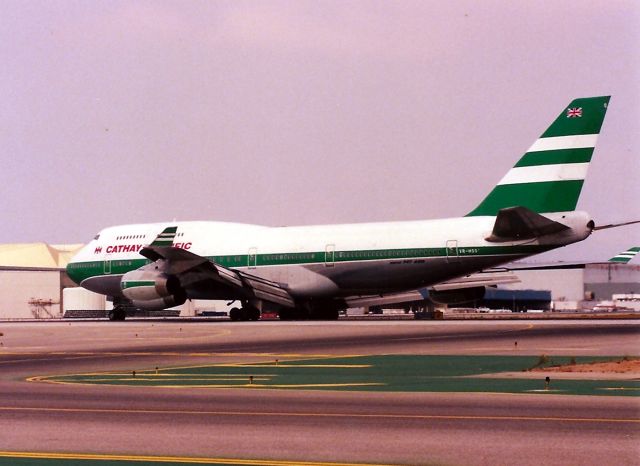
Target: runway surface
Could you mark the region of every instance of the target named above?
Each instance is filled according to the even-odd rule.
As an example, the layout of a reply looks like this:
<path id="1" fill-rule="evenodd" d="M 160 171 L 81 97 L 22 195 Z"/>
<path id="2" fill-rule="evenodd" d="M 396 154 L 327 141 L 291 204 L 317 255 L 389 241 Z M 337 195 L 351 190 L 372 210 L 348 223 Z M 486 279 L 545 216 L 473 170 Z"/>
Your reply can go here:
<path id="1" fill-rule="evenodd" d="M 391 393 L 245 389 L 221 389 L 67 385 L 27 382 L 28 377 L 114 370 L 271 360 L 313 356 L 323 357 L 392 354 L 632 356 L 640 354 L 640 321 L 442 322 L 221 323 L 139 321 L 135 322 L 0 323 L 0 421 L 5 428 L 0 436 L 0 451 L 90 454 L 198 457 L 233 461 L 283 461 L 293 465 L 305 461 L 325 463 L 426 464 L 640 464 L 640 402 L 638 397 L 498 394 L 484 393 Z M 11 459 L 0 457 L 0 464 L 13 464 Z"/>

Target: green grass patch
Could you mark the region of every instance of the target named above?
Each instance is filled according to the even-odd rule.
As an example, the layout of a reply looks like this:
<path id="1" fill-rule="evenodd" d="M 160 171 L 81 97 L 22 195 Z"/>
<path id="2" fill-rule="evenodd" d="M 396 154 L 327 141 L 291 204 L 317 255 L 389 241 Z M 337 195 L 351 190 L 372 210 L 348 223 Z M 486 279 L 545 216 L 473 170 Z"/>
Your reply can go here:
<path id="1" fill-rule="evenodd" d="M 381 391 L 388 392 L 487 392 L 510 393 L 543 393 L 597 395 L 615 395 L 640 396 L 640 382 L 632 380 L 564 380 L 551 378 L 549 390 L 545 390 L 544 375 L 537 378 L 475 378 L 469 376 L 507 372 L 523 372 L 535 367 L 617 360 L 622 359 L 608 357 L 508 356 L 385 355 L 316 359 L 249 364 L 226 364 L 181 368 L 165 368 L 132 372 L 111 372 L 39 378 L 44 381 L 66 383 L 175 387 L 248 388 Z"/>

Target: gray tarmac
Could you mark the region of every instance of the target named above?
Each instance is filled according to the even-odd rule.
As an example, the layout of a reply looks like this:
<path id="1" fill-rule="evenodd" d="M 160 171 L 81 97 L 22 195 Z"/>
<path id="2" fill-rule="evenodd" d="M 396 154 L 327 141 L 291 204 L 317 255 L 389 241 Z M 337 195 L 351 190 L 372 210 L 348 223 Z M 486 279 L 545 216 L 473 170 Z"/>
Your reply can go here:
<path id="1" fill-rule="evenodd" d="M 286 461 L 293 465 L 303 461 L 404 464 L 640 464 L 640 401 L 638 397 L 614 397 L 464 393 L 455 394 L 288 391 L 253 389 L 199 389 L 68 385 L 27 382 L 28 377 L 85 372 L 265 360 L 313 355 L 324 356 L 380 354 L 601 355 L 640 355 L 640 320 L 617 321 L 453 322 L 263 322 L 247 323 L 138 321 L 118 323 L 106 322 L 0 323 L 0 421 L 4 427 L 0 439 L 1 451 L 20 451 L 158 455 Z"/>

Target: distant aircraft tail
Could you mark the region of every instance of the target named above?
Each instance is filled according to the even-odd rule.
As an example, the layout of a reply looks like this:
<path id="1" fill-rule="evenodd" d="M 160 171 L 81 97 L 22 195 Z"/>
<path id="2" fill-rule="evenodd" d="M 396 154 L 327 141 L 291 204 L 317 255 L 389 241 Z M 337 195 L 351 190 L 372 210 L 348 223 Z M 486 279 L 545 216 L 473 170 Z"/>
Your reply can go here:
<path id="1" fill-rule="evenodd" d="M 610 262 L 627 263 L 635 257 L 640 251 L 640 247 L 633 247 L 625 251 L 620 253 L 608 260 Z"/>
<path id="2" fill-rule="evenodd" d="M 513 168 L 508 172 L 490 193 L 468 216 L 497 215 L 501 209 L 512 207 L 525 207 L 537 213 L 546 213 L 571 211 L 575 209 L 600 130 L 605 116 L 610 96 L 595 97 L 575 99 L 564 109 L 552 124 L 536 141 Z"/>

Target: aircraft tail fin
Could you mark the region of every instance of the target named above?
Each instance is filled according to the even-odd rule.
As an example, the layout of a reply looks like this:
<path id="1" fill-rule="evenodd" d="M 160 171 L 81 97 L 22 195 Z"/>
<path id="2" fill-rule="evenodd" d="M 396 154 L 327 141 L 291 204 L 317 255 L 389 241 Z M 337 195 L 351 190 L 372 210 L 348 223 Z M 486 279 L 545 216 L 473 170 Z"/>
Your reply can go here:
<path id="1" fill-rule="evenodd" d="M 497 215 L 501 209 L 512 207 L 521 206 L 538 213 L 546 213 L 571 211 L 575 209 L 600 130 L 605 116 L 610 96 L 575 99 L 565 108 L 551 125 L 534 143 L 519 161 L 500 181 L 485 199 L 472 211 L 467 216 Z"/>
<path id="2" fill-rule="evenodd" d="M 632 247 L 626 251 L 622 252 L 611 258 L 608 262 L 627 263 L 635 257 L 640 251 L 640 247 Z"/>

